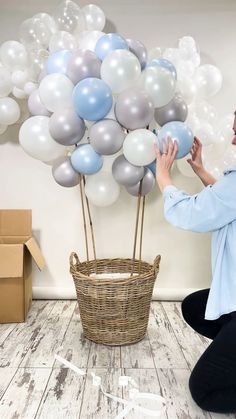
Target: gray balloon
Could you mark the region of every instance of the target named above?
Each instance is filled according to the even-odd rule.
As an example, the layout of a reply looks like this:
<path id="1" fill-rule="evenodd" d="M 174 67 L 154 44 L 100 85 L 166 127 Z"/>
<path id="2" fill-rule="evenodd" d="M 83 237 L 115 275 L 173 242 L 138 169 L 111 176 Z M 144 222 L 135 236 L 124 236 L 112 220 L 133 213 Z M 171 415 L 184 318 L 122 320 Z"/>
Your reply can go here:
<path id="1" fill-rule="evenodd" d="M 153 188 L 155 184 L 155 179 L 153 174 L 151 170 L 147 168 L 145 168 L 145 173 L 142 182 L 141 192 L 141 196 L 147 195 Z M 139 181 L 137 184 L 132 186 L 126 187 L 127 191 L 132 195 L 134 196 L 138 196 L 139 195 L 140 183 Z"/>
<path id="2" fill-rule="evenodd" d="M 188 107 L 181 94 L 177 93 L 176 93 L 173 99 L 166 105 L 162 107 L 155 109 L 155 112 L 154 117 L 157 122 L 160 126 L 162 126 L 169 122 L 174 121 L 180 121 L 184 122 L 186 120 L 188 113 Z"/>
<path id="3" fill-rule="evenodd" d="M 100 72 L 101 62 L 98 58 L 95 53 L 89 50 L 85 50 L 81 49 L 74 52 L 72 56 L 68 62 L 67 71 L 66 75 L 70 78 L 73 83 L 76 84 L 83 79 L 91 77 L 100 78 Z"/>
<path id="4" fill-rule="evenodd" d="M 89 132 L 90 143 L 95 150 L 99 153 L 103 155 L 110 155 L 114 154 L 120 150 L 123 144 L 126 135 L 123 128 L 121 126 L 117 121 L 110 119 L 106 119 L 99 121 L 94 124 L 90 127 Z"/>
<path id="5" fill-rule="evenodd" d="M 49 130 L 51 135 L 55 141 L 63 145 L 68 146 L 73 145 L 79 142 L 83 138 L 85 131 L 86 127 L 83 119 L 82 119 L 71 109 L 60 109 L 53 113 L 54 114 L 50 117 L 49 124 Z"/>
<path id="6" fill-rule="evenodd" d="M 119 184 L 125 186 L 129 186 L 134 185 L 142 179 L 144 175 L 144 168 L 142 167 L 133 165 L 125 159 L 124 155 L 119 155 L 114 161 L 112 167 L 112 173 L 114 178 L 117 182 Z"/>
<path id="7" fill-rule="evenodd" d="M 31 114 L 35 116 L 39 115 L 46 116 L 50 116 L 51 114 L 46 108 L 42 102 L 40 98 L 38 89 L 35 89 L 30 95 L 28 99 L 28 108 Z"/>
<path id="8" fill-rule="evenodd" d="M 130 88 L 121 93 L 118 97 L 115 107 L 115 114 L 116 118 L 121 125 L 128 129 L 133 130 L 141 128 L 146 128 L 149 124 L 153 118 L 154 114 L 154 105 L 151 99 L 147 93 L 137 88 Z"/>
<path id="9" fill-rule="evenodd" d="M 142 71 L 145 67 L 147 62 L 148 56 L 147 50 L 146 48 L 140 41 L 131 39 L 126 39 L 126 41 L 129 47 L 129 49 L 138 59 L 140 63 Z"/>
<path id="10" fill-rule="evenodd" d="M 52 168 L 52 174 L 56 182 L 60 185 L 64 187 L 73 187 L 79 184 L 81 179 L 81 177 L 79 173 L 74 170 L 71 164 L 70 158 L 66 156 L 58 158 L 55 162 Z"/>

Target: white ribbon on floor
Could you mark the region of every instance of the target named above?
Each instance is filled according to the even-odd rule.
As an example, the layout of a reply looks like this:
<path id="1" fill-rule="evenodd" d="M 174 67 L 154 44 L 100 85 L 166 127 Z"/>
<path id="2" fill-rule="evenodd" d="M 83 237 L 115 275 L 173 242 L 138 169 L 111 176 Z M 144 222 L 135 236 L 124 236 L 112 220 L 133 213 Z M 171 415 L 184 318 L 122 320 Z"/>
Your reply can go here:
<path id="1" fill-rule="evenodd" d="M 140 392 L 137 388 L 131 388 L 129 391 L 129 395 L 130 401 L 113 395 L 104 391 L 102 387 L 101 377 L 97 376 L 92 372 L 89 374 L 91 374 L 93 381 L 93 385 L 100 387 L 101 390 L 104 396 L 124 405 L 124 409 L 113 419 L 123 419 L 133 409 L 138 412 L 151 417 L 160 417 L 164 413 L 166 405 L 166 400 L 161 396 L 154 393 L 146 393 Z M 86 375 L 85 371 L 77 367 L 70 362 L 58 355 L 55 355 L 55 359 L 60 362 L 80 376 Z M 132 386 L 137 387 L 137 385 L 131 377 L 127 376 L 119 376 L 119 385 L 125 386 L 129 384 L 134 385 Z M 141 400 L 146 401 L 148 400 L 156 402 L 161 405 L 155 409 L 151 409 L 143 407 L 138 404 Z"/>

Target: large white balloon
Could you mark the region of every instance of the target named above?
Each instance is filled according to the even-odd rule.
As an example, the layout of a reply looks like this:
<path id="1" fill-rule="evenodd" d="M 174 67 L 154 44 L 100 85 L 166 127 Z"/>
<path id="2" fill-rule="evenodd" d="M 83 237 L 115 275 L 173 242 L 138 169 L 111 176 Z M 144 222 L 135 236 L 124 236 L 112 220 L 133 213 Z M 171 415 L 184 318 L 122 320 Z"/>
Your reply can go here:
<path id="1" fill-rule="evenodd" d="M 97 41 L 106 33 L 99 31 L 94 30 L 92 31 L 86 31 L 82 32 L 78 38 L 78 40 L 79 48 L 82 49 L 89 50 L 94 52 L 95 50 L 96 45 Z"/>
<path id="2" fill-rule="evenodd" d="M 155 107 L 161 107 L 166 105 L 173 98 L 175 91 L 176 85 L 176 81 L 174 77 L 169 70 L 158 66 L 148 67 L 142 72 L 140 79 L 140 84 L 145 90 L 153 100 Z"/>
<path id="3" fill-rule="evenodd" d="M 66 31 L 59 31 L 52 35 L 52 36 L 49 43 L 49 50 L 50 52 L 54 52 L 58 50 L 64 50 L 62 49 L 68 50 L 72 50 L 76 48 L 77 47 L 77 43 L 76 39 L 73 35 Z"/>
<path id="4" fill-rule="evenodd" d="M 41 99 L 43 103 L 49 111 L 55 112 L 57 109 L 62 108 L 72 107 L 72 95 L 74 87 L 73 83 L 71 82 L 69 78 L 62 74 L 53 73 L 46 76 L 41 82 L 39 88 L 39 94 Z"/>
<path id="5" fill-rule="evenodd" d="M 11 74 L 9 70 L 3 67 L 1 67 L 0 70 L 0 97 L 4 97 L 9 95 L 8 94 L 12 91 L 13 84 L 12 86 L 11 75 Z"/>
<path id="6" fill-rule="evenodd" d="M 95 30 L 102 31 L 105 25 L 105 21 L 106 21 L 105 15 L 102 9 L 96 5 L 94 4 L 88 4 L 82 8 L 82 11 L 85 17 L 87 29 L 90 30 Z"/>
<path id="7" fill-rule="evenodd" d="M 217 121 L 218 116 L 213 106 L 209 103 L 207 101 L 201 100 L 202 101 L 197 101 L 192 104 L 191 107 L 191 108 L 196 114 L 199 119 L 202 119 L 209 122 L 210 123 L 215 125 Z"/>
<path id="8" fill-rule="evenodd" d="M 195 77 L 194 77 L 197 88 L 197 95 L 202 98 L 208 98 L 215 95 L 221 89 L 222 85 L 222 75 L 220 71 L 216 66 L 208 64 L 200 66 L 196 70 Z"/>
<path id="9" fill-rule="evenodd" d="M 18 104 L 14 99 L 7 97 L 3 98 L 0 98 L 0 124 L 7 125 L 11 125 L 17 122 L 20 117 L 20 109 Z"/>
<path id="10" fill-rule="evenodd" d="M 141 68 L 140 63 L 137 57 L 128 50 L 114 50 L 106 56 L 102 63 L 101 68 L 101 77 L 111 88 L 114 93 L 119 93 L 125 90 L 130 87 L 136 83 L 141 73 Z"/>
<path id="11" fill-rule="evenodd" d="M 49 130 L 49 117 L 45 116 L 33 116 L 27 120 L 23 123 L 20 129 L 19 136 L 19 141 L 24 150 L 28 154 L 32 157 L 46 162 L 57 158 L 65 154 L 65 147 L 57 143 L 51 136 Z"/>
<path id="12" fill-rule="evenodd" d="M 28 55 L 24 45 L 17 41 L 6 41 L 1 45 L 0 50 L 0 58 L 4 66 L 8 68 L 11 72 L 12 71 L 20 69 L 24 69 L 27 67 L 28 63 Z"/>
<path id="13" fill-rule="evenodd" d="M 132 131 L 127 135 L 123 144 L 123 152 L 125 157 L 128 161 L 134 165 L 139 166 L 144 166 L 149 164 L 155 160 L 154 142 L 158 141 L 156 135 L 149 130 L 145 129 L 138 129 L 133 131 Z"/>
<path id="14" fill-rule="evenodd" d="M 111 205 L 118 199 L 120 192 L 120 187 L 114 179 L 111 173 L 102 171 L 87 177 L 85 189 L 85 193 L 91 203 L 96 206 L 103 207 Z"/>

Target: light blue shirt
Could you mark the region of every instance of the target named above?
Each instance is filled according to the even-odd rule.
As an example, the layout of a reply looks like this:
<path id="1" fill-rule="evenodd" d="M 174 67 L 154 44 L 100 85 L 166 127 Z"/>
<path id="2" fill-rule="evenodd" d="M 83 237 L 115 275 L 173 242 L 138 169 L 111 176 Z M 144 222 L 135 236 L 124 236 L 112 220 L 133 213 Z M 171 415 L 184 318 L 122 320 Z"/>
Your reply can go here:
<path id="1" fill-rule="evenodd" d="M 236 310 L 236 166 L 224 171 L 224 176 L 214 184 L 206 187 L 199 193 L 191 196 L 172 185 L 165 187 L 163 192 L 164 200 L 164 211 L 165 217 L 171 224 L 182 229 L 197 232 L 212 232 L 212 245 L 211 249 L 212 261 L 212 281 L 205 313 L 205 319 L 212 320 L 219 318 L 222 314 L 226 314 Z"/>

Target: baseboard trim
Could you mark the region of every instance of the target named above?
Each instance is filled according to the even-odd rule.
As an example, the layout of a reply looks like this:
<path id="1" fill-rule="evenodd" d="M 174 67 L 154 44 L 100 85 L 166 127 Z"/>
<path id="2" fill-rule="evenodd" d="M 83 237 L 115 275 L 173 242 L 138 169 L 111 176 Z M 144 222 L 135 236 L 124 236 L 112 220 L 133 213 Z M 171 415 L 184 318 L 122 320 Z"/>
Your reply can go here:
<path id="1" fill-rule="evenodd" d="M 72 299 L 76 299 L 76 293 L 74 288 L 70 287 L 33 287 L 33 299 L 56 299 L 61 300 Z M 153 294 L 153 300 L 160 301 L 181 301 L 188 295 L 200 289 L 197 288 L 157 288 Z"/>

